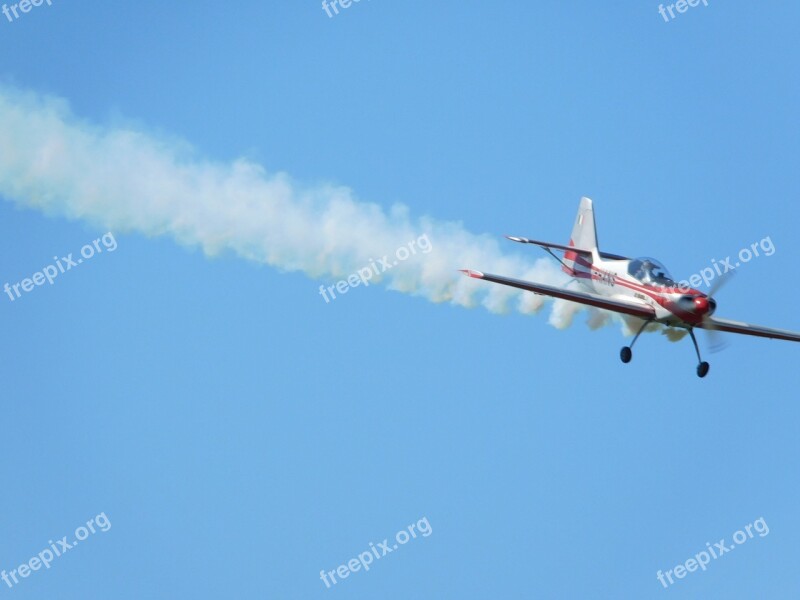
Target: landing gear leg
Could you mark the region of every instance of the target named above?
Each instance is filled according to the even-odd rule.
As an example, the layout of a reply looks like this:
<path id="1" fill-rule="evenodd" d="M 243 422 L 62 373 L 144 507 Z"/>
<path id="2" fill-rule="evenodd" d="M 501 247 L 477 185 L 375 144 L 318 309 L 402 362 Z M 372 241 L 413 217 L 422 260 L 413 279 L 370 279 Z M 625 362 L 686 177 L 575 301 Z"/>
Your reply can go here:
<path id="1" fill-rule="evenodd" d="M 709 371 L 710 367 L 709 363 L 702 360 L 696 338 L 693 332 L 693 329 L 689 329 L 689 333 L 691 337 L 698 359 L 699 363 L 697 367 L 697 373 L 698 377 L 702 378 L 706 376 Z"/>
<path id="2" fill-rule="evenodd" d="M 645 321 L 636 334 L 630 346 L 626 346 L 621 349 L 620 354 L 620 358 L 623 363 L 627 363 L 631 361 L 632 357 L 632 350 L 633 346 L 637 340 L 640 335 L 646 327 L 646 326 L 653 321 L 649 320 Z"/>

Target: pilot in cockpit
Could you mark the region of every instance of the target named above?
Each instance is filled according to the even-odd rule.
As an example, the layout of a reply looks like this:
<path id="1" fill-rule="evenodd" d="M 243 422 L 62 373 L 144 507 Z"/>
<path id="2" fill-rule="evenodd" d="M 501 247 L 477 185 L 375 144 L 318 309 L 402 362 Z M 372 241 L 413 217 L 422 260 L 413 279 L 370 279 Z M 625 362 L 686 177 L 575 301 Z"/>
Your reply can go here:
<path id="1" fill-rule="evenodd" d="M 655 281 L 654 274 L 655 264 L 648 260 L 644 260 L 636 274 L 636 278 L 645 283 L 654 283 Z"/>

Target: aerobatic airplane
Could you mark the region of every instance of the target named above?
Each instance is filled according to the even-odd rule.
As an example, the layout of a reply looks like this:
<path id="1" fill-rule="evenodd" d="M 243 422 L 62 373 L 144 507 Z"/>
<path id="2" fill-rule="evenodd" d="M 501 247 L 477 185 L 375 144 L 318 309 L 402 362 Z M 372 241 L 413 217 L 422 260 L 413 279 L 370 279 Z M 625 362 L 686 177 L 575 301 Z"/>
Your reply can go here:
<path id="1" fill-rule="evenodd" d="M 582 197 L 569 245 L 544 242 L 518 237 L 506 236 L 513 241 L 542 247 L 560 263 L 564 271 L 580 284 L 581 292 L 467 269 L 461 271 L 471 277 L 518 288 L 538 294 L 559 298 L 637 317 L 643 321 L 630 345 L 621 348 L 620 357 L 624 364 L 632 360 L 632 348 L 641 333 L 650 323 L 659 323 L 669 327 L 686 329 L 691 337 L 698 358 L 697 375 L 704 378 L 709 370 L 709 363 L 702 360 L 693 328 L 735 333 L 800 342 L 800 333 L 713 317 L 717 304 L 712 297 L 726 279 L 721 279 L 705 294 L 695 289 L 677 284 L 662 264 L 653 258 L 630 258 L 601 251 L 598 247 L 592 200 Z M 563 253 L 563 259 L 554 254 L 554 250 Z"/>

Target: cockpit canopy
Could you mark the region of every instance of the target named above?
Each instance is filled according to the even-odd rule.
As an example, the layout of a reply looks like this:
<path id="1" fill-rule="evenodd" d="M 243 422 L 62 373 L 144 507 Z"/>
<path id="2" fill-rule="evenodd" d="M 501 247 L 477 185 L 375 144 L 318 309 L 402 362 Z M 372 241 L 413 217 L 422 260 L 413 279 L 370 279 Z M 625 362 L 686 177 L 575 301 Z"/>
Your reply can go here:
<path id="1" fill-rule="evenodd" d="M 650 284 L 671 285 L 675 284 L 670 274 L 664 265 L 655 259 L 647 257 L 643 257 L 632 260 L 629 264 L 628 269 L 628 273 L 642 283 Z"/>

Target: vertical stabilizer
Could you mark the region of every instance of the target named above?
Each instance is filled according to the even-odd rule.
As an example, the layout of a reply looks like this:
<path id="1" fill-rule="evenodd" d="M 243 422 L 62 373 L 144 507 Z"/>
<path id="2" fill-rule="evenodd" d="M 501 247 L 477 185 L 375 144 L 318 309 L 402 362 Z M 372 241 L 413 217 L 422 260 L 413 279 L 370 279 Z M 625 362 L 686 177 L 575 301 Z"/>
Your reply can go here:
<path id="1" fill-rule="evenodd" d="M 592 251 L 595 256 L 598 245 L 592 199 L 582 197 L 580 203 L 579 208 L 569 242 L 569 245 L 580 249 Z M 587 257 L 580 257 L 577 253 L 566 251 L 564 258 L 564 265 L 563 270 L 572 276 L 576 276 L 576 271 L 587 272 L 591 259 Z"/>

